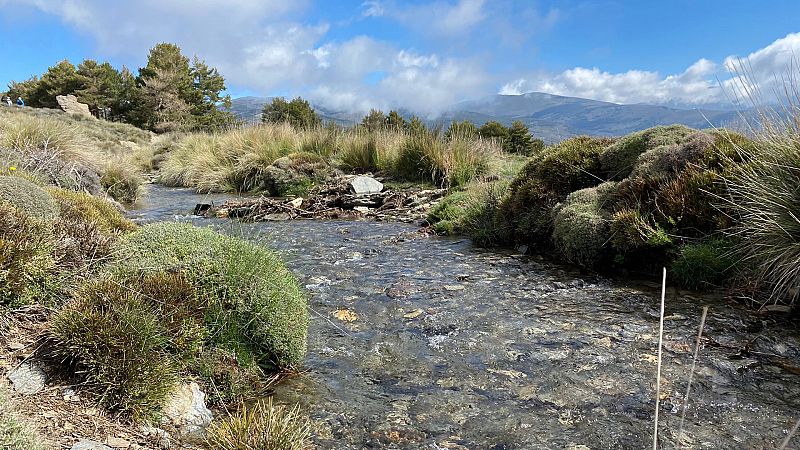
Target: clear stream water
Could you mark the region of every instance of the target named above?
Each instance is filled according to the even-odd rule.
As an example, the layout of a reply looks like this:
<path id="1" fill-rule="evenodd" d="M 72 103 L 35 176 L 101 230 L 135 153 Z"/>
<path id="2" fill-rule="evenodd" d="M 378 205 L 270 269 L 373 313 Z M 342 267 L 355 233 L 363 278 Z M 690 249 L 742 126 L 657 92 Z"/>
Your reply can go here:
<path id="1" fill-rule="evenodd" d="M 298 403 L 317 422 L 314 443 L 320 448 L 343 449 L 382 448 L 439 449 L 570 449 L 649 448 L 652 444 L 660 288 L 587 275 L 532 257 L 474 248 L 468 240 L 423 236 L 411 225 L 368 222 L 303 221 L 248 224 L 189 216 L 196 203 L 223 200 L 225 196 L 203 196 L 187 190 L 151 186 L 143 202 L 130 213 L 138 221 L 186 220 L 276 247 L 310 294 L 311 319 L 305 372 L 281 383 L 274 394 L 279 402 Z M 667 297 L 660 430 L 661 448 L 677 448 L 681 404 L 686 386 L 702 304 L 711 307 L 692 390 L 682 440 L 684 448 L 776 449 L 800 414 L 800 377 L 792 367 L 800 365 L 800 332 L 796 324 L 756 315 L 718 297 L 669 289 Z M 730 358 L 750 342 L 751 357 Z M 789 447 L 800 447 L 800 436 Z"/>

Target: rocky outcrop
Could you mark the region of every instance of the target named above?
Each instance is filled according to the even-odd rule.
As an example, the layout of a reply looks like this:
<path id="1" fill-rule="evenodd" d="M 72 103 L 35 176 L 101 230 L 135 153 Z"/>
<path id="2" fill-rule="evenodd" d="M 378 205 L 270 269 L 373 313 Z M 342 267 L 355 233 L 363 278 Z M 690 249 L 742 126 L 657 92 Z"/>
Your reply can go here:
<path id="1" fill-rule="evenodd" d="M 201 442 L 204 438 L 206 429 L 213 419 L 213 414 L 206 406 L 204 394 L 197 383 L 180 384 L 168 399 L 162 410 L 162 426 L 175 430 L 175 434 L 182 442 Z"/>
<path id="2" fill-rule="evenodd" d="M 16 369 L 9 373 L 8 377 L 12 384 L 15 391 L 24 395 L 32 395 L 37 393 L 44 388 L 47 377 L 42 368 L 35 362 L 26 361 L 19 365 Z"/>
<path id="3" fill-rule="evenodd" d="M 81 103 L 78 100 L 76 96 L 69 94 L 71 95 L 60 95 L 56 96 L 56 100 L 63 111 L 67 113 L 80 115 L 89 117 L 93 117 L 91 113 L 87 104 Z"/>

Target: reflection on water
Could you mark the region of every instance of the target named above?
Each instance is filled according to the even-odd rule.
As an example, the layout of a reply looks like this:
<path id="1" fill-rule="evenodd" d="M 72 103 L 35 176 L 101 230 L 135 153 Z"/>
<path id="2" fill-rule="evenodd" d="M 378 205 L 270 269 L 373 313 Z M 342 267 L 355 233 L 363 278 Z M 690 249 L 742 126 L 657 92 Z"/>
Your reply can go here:
<path id="1" fill-rule="evenodd" d="M 531 448 L 647 448 L 651 443 L 658 326 L 657 289 L 624 285 L 593 276 L 587 276 L 541 261 L 504 252 L 475 249 L 465 240 L 421 236 L 413 226 L 387 223 L 303 221 L 249 224 L 197 218 L 193 221 L 278 248 L 309 293 L 312 307 L 306 372 L 283 383 L 275 393 L 280 401 L 299 402 L 318 425 L 314 441 L 322 448 L 526 449 Z M 800 363 L 800 342 L 796 327 L 754 315 L 730 303 L 674 289 L 668 295 L 662 393 L 661 435 L 664 448 L 675 448 L 681 404 L 702 304 L 712 305 L 705 332 L 708 338 L 701 352 L 686 421 L 684 443 L 689 448 L 774 448 L 797 418 L 800 404 L 800 378 L 789 370 Z M 186 219 L 197 202 L 220 201 L 224 196 L 199 196 L 188 191 L 151 186 L 145 202 L 131 214 L 142 221 Z M 751 341 L 751 351 L 773 355 L 730 360 L 729 356 Z"/>

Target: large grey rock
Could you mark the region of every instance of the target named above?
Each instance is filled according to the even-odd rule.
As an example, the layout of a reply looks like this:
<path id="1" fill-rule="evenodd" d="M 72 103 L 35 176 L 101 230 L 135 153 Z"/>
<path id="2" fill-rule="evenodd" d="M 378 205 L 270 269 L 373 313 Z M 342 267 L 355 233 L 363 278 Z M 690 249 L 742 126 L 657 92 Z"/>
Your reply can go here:
<path id="1" fill-rule="evenodd" d="M 188 442 L 201 442 L 205 436 L 206 429 L 213 419 L 213 414 L 207 407 L 205 401 L 205 395 L 201 390 L 197 383 L 180 384 L 169 397 L 162 410 L 163 416 L 162 423 L 173 426 L 180 440 Z"/>
<path id="2" fill-rule="evenodd" d="M 56 100 L 63 111 L 67 113 L 71 113 L 85 116 L 89 117 L 93 117 L 91 113 L 88 104 L 80 103 L 74 95 L 56 95 Z"/>
<path id="3" fill-rule="evenodd" d="M 47 378 L 45 373 L 42 369 L 36 362 L 26 361 L 9 374 L 8 377 L 12 384 L 15 391 L 24 395 L 32 395 L 37 393 L 43 389 Z"/>
<path id="4" fill-rule="evenodd" d="M 108 446 L 98 442 L 89 440 L 82 440 L 72 446 L 70 450 L 114 450 Z"/>
<path id="5" fill-rule="evenodd" d="M 383 184 L 373 178 L 366 176 L 357 176 L 348 182 L 350 191 L 357 195 L 378 193 L 383 190 Z"/>

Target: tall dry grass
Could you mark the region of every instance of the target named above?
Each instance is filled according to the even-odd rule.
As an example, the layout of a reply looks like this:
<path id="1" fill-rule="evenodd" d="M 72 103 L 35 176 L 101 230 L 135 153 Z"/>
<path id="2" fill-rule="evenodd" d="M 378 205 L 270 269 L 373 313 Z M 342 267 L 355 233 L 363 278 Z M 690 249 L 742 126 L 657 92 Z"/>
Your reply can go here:
<path id="1" fill-rule="evenodd" d="M 732 173 L 726 174 L 723 181 L 727 194 L 724 198 L 725 207 L 732 211 L 736 223 L 730 233 L 734 239 L 734 250 L 751 270 L 754 277 L 769 294 L 768 301 L 794 304 L 800 295 L 800 83 L 798 83 L 795 64 L 784 78 L 781 92 L 776 93 L 780 100 L 778 106 L 769 106 L 741 63 L 737 69 L 740 75 L 740 92 L 758 109 L 757 119 L 749 121 L 750 133 L 756 137 L 753 148 L 738 147 L 732 142 L 737 153 L 734 157 L 743 161 Z"/>
<path id="2" fill-rule="evenodd" d="M 321 156 L 330 166 L 350 172 L 374 172 L 397 180 L 417 182 L 432 181 L 443 186 L 460 186 L 489 172 L 502 152 L 495 142 L 471 136 L 452 136 L 445 141 L 437 132 L 411 133 L 400 130 L 367 130 L 362 128 L 342 129 L 331 127 L 320 127 L 309 129 L 295 129 L 287 124 L 262 124 L 257 126 L 237 129 L 215 134 L 191 134 L 182 138 L 174 149 L 167 154 L 160 166 L 162 182 L 167 185 L 192 187 L 202 192 L 237 191 L 249 191 L 263 185 L 260 180 L 269 166 L 282 157 L 302 152 Z"/>

